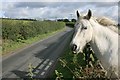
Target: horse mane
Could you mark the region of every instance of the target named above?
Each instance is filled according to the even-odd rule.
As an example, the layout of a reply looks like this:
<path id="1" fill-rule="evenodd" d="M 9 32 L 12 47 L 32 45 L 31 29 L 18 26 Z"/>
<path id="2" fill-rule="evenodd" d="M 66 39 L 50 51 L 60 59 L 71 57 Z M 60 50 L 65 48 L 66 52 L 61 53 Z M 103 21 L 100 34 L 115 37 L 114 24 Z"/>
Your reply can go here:
<path id="1" fill-rule="evenodd" d="M 112 30 L 117 33 L 119 32 L 119 28 L 118 30 L 119 27 L 119 24 L 115 21 L 107 17 L 103 16 L 102 17 L 98 17 L 92 16 L 92 19 L 99 24 Z M 84 17 L 85 14 L 80 14 L 82 15 L 81 18 L 85 18 Z"/>
<path id="2" fill-rule="evenodd" d="M 117 23 L 111 19 L 106 17 L 99 17 L 96 19 L 98 23 L 104 26 L 117 26 Z"/>
<path id="3" fill-rule="evenodd" d="M 118 24 L 113 20 L 109 18 L 105 17 L 100 17 L 96 18 L 96 21 L 101 25 L 105 27 L 107 27 L 117 33 L 118 33 Z"/>

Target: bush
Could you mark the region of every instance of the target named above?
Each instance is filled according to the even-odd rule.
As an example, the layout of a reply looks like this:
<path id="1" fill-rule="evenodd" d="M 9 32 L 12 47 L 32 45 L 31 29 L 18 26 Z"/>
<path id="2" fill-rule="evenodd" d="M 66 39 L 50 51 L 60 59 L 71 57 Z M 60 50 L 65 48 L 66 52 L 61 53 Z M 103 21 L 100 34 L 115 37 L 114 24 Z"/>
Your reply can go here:
<path id="1" fill-rule="evenodd" d="M 74 28 L 74 26 L 75 22 L 66 22 L 66 26 L 68 26 Z"/>
<path id="2" fill-rule="evenodd" d="M 34 37 L 38 35 L 45 34 L 49 32 L 55 31 L 61 29 L 65 27 L 65 23 L 64 22 L 60 22 L 46 21 L 34 21 L 20 20 L 14 20 L 6 19 L 2 19 L 2 35 L 3 37 L 1 38 L 14 41 L 25 40 L 31 37 Z"/>
<path id="3" fill-rule="evenodd" d="M 105 71 L 101 64 L 99 60 L 98 60 L 89 44 L 87 44 L 87 45 L 83 51 L 83 53 L 75 54 L 73 54 L 69 47 L 67 47 L 63 56 L 62 56 L 58 59 L 58 63 L 56 65 L 56 69 L 54 74 L 50 76 L 52 77 L 50 78 L 56 78 L 57 80 L 60 79 L 58 80 L 63 80 L 67 78 L 71 78 L 69 79 L 73 80 L 71 79 L 76 80 L 94 80 L 92 79 L 99 80 L 109 80 L 109 79 L 106 74 L 106 69 Z"/>

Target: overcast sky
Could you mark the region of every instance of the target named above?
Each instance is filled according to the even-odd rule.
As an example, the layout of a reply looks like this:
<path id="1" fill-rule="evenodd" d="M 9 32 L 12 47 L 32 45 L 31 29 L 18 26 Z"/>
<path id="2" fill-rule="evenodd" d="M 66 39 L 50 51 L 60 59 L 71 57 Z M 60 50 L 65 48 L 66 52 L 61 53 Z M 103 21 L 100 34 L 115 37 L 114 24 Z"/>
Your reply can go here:
<path id="1" fill-rule="evenodd" d="M 42 18 L 47 19 L 64 18 L 68 18 L 68 19 L 72 18 L 76 18 L 76 10 L 78 10 L 80 11 L 78 12 L 85 13 L 89 10 L 87 9 L 91 9 L 92 12 L 94 16 L 106 16 L 111 18 L 115 20 L 117 20 L 118 16 L 118 5 L 117 0 L 106 0 L 107 1 L 105 2 L 93 2 L 94 1 L 92 0 L 92 2 L 88 2 L 90 0 L 84 0 L 84 2 L 78 2 L 78 0 L 74 0 L 74 2 L 71 1 L 71 2 L 67 2 L 68 1 L 64 2 L 65 1 L 59 2 L 54 1 L 56 0 L 52 0 L 52 2 L 43 2 L 36 0 L 33 2 L 32 2 L 28 0 L 24 0 L 24 2 L 21 0 L 2 0 L 2 8 L 1 6 L 2 10 L 0 12 L 0 17 L 4 17 L 17 18 Z M 101 0 L 101 1 L 105 1 L 105 0 Z M 110 2 L 111 1 L 113 2 Z"/>

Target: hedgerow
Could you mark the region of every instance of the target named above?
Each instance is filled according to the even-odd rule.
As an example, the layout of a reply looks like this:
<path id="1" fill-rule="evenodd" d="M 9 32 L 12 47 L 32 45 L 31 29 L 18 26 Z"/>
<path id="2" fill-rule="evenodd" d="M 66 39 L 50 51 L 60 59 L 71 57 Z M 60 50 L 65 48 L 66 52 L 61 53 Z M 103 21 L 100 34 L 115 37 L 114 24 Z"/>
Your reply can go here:
<path id="1" fill-rule="evenodd" d="M 56 65 L 56 69 L 54 74 L 50 77 L 52 78 L 52 77 L 56 79 L 54 80 L 64 80 L 68 79 L 75 80 L 95 80 L 93 79 L 98 80 L 109 80 L 109 79 L 111 80 L 111 77 L 107 77 L 106 72 L 102 66 L 100 62 L 95 55 L 89 44 L 87 44 L 87 45 L 83 51 L 83 53 L 75 54 L 73 54 L 71 50 L 69 49 L 71 48 L 67 48 L 64 55 L 62 56 L 60 56 L 62 57 L 58 59 L 58 64 Z"/>
<path id="2" fill-rule="evenodd" d="M 34 37 L 38 35 L 45 34 L 49 32 L 55 31 L 61 29 L 65 27 L 65 23 L 63 22 L 46 21 L 34 21 L 20 20 L 14 20 L 2 19 L 2 38 L 5 39 L 15 41 L 17 42 L 21 40 L 25 40 L 29 38 Z"/>

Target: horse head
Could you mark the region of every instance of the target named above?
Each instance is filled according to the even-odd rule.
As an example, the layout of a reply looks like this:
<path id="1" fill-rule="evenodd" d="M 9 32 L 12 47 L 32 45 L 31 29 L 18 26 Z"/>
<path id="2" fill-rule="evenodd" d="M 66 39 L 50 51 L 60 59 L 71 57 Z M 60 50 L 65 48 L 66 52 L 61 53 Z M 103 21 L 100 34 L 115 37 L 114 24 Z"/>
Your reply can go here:
<path id="1" fill-rule="evenodd" d="M 70 45 L 71 47 L 71 51 L 72 49 L 73 53 L 78 53 L 82 52 L 86 44 L 89 43 L 92 39 L 92 33 L 93 35 L 92 31 L 93 33 L 91 22 L 90 24 L 90 20 L 92 15 L 92 13 L 90 9 L 87 14 L 87 15 L 84 16 L 80 15 L 78 11 L 77 12 L 77 20 L 74 26 L 74 33 L 73 38 Z"/>

